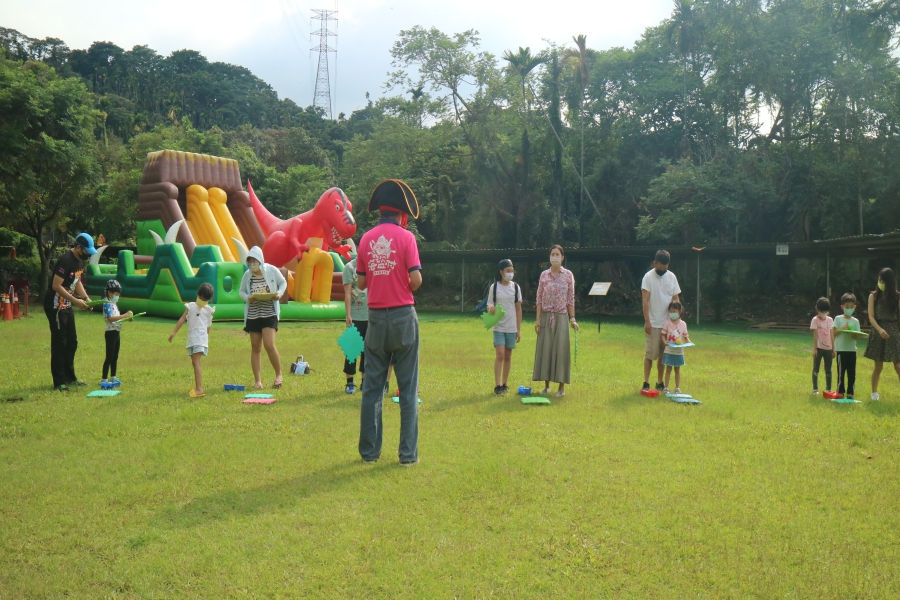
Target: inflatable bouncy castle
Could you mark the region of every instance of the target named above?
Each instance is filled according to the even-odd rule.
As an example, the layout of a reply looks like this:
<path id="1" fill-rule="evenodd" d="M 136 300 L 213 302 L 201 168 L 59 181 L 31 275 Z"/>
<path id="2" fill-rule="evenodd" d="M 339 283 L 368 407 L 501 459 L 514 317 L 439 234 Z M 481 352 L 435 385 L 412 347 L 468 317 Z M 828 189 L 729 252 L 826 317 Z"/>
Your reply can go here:
<path id="1" fill-rule="evenodd" d="M 249 181 L 243 190 L 237 160 L 170 150 L 149 153 L 139 189 L 136 252 L 121 250 L 115 265 L 98 264 L 103 248 L 92 258 L 87 270 L 87 291 L 99 299 L 109 279 L 115 278 L 122 284 L 119 309 L 178 319 L 184 311 L 184 303 L 196 300 L 197 289 L 205 282 L 214 286 L 215 320 L 243 320 L 244 303 L 237 292 L 246 266 L 247 249 L 260 245 L 267 263 L 280 267 L 288 280 L 288 297 L 282 298 L 281 320 L 345 319 L 341 274 L 353 248 L 341 244 L 357 232 L 351 204 L 342 190 L 333 187 L 323 193 L 312 210 L 283 221 L 272 215 L 255 195 Z"/>

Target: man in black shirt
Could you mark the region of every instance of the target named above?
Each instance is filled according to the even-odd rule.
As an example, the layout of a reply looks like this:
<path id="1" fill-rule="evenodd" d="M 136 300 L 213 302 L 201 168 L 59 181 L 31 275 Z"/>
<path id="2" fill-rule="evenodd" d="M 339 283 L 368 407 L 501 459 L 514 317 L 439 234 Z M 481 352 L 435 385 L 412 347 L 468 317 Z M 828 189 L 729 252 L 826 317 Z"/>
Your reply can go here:
<path id="1" fill-rule="evenodd" d="M 91 237 L 86 233 L 79 233 L 73 248 L 62 255 L 51 272 L 48 289 L 44 301 L 44 308 L 51 331 L 51 370 L 54 388 L 59 391 L 68 391 L 68 384 L 86 385 L 77 379 L 74 368 L 74 359 L 77 348 L 77 336 L 72 305 L 84 309 L 89 300 L 81 281 L 84 270 L 84 258 L 97 253 Z"/>

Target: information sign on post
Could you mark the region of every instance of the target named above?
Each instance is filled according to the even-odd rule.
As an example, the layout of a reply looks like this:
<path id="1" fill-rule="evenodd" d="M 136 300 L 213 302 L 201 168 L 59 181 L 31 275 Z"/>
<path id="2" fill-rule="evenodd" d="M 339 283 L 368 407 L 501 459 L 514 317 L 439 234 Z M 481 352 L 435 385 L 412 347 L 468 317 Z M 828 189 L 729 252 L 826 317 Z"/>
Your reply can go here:
<path id="1" fill-rule="evenodd" d="M 612 282 L 595 282 L 590 290 L 588 295 L 593 296 L 605 296 L 608 292 Z"/>
<path id="2" fill-rule="evenodd" d="M 606 296 L 611 286 L 611 282 L 594 282 L 588 296 Z M 598 332 L 600 331 L 601 325 L 601 321 L 598 314 Z M 596 301 L 595 303 L 595 309 L 596 307 Z"/>
<path id="3" fill-rule="evenodd" d="M 776 247 L 776 256 L 787 256 L 789 253 L 789 248 L 788 244 L 777 244 Z"/>

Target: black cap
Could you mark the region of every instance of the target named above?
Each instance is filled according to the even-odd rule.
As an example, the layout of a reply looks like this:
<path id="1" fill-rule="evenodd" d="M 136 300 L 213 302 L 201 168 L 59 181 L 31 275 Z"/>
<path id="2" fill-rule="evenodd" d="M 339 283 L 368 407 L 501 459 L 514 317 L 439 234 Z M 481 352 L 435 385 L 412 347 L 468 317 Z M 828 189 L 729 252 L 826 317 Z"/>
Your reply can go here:
<path id="1" fill-rule="evenodd" d="M 393 210 L 410 215 L 413 219 L 417 219 L 419 215 L 419 204 L 412 190 L 405 182 L 394 179 L 387 179 L 377 185 L 370 198 L 368 206 L 368 212 L 381 209 Z"/>

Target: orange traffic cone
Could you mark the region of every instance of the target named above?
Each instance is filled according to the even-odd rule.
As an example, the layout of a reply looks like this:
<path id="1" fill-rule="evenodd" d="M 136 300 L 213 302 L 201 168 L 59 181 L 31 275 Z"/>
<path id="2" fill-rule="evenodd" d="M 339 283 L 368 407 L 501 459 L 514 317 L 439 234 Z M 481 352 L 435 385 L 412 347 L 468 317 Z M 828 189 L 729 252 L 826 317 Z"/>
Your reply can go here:
<path id="1" fill-rule="evenodd" d="M 12 298 L 12 314 L 14 319 L 21 319 L 21 315 L 19 306 L 19 302 L 18 295 L 13 291 Z"/>
<path id="2" fill-rule="evenodd" d="M 2 298 L 2 321 L 13 321 L 13 316 L 9 296 L 3 293 Z"/>

